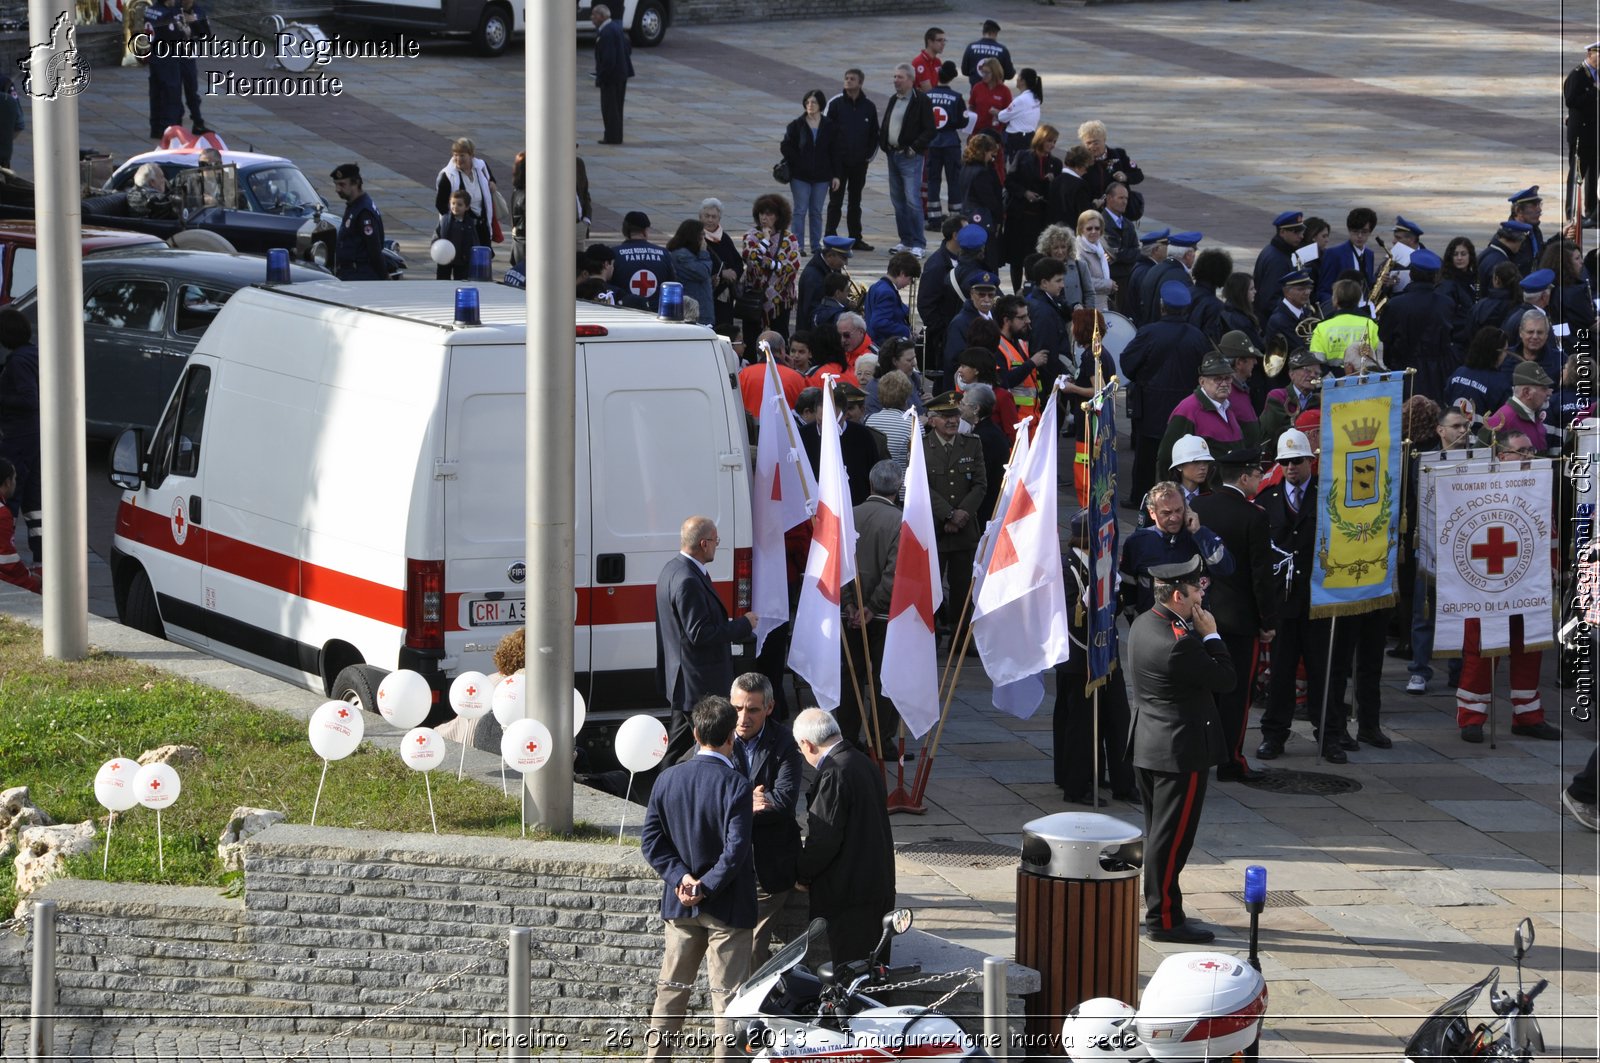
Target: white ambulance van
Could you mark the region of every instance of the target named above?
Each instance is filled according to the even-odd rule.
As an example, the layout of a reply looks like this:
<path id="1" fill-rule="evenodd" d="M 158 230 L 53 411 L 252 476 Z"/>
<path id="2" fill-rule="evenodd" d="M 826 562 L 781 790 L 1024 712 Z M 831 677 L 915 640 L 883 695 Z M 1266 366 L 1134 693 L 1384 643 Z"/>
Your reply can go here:
<path id="1" fill-rule="evenodd" d="M 327 282 L 242 288 L 206 330 L 152 435 L 129 429 L 114 444 L 111 477 L 123 489 L 111 561 L 119 619 L 128 625 L 371 708 L 376 683 L 390 670 L 409 667 L 428 677 L 437 699 L 461 670 L 493 671 L 490 655 L 503 635 L 524 621 L 525 293 L 498 285 L 480 286 L 480 326 L 456 324 L 454 283 Z M 723 542 L 711 574 L 732 614 L 749 609 L 752 540 L 744 415 L 726 341 L 699 326 L 663 322 L 641 312 L 580 303 L 574 349 L 577 369 L 575 683 L 599 714 L 664 704 L 655 689 L 654 587 L 662 567 L 679 550 L 678 525 L 689 514 L 713 516 Z"/>

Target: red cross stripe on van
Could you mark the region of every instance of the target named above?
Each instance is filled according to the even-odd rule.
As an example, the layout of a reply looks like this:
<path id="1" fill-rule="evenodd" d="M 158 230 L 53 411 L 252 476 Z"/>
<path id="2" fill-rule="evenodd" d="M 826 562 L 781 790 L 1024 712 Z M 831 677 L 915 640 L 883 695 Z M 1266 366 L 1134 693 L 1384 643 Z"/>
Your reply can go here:
<path id="1" fill-rule="evenodd" d="M 641 298 L 648 300 L 652 295 L 658 286 L 658 281 L 654 273 L 647 269 L 642 269 L 633 276 L 628 284 L 631 290 Z"/>
<path id="2" fill-rule="evenodd" d="M 1471 543 L 1469 554 L 1474 561 L 1484 561 L 1487 575 L 1500 576 L 1505 574 L 1506 562 L 1517 557 L 1520 551 L 1519 540 L 1506 538 L 1506 525 L 1492 524 L 1487 527 L 1485 539 Z"/>

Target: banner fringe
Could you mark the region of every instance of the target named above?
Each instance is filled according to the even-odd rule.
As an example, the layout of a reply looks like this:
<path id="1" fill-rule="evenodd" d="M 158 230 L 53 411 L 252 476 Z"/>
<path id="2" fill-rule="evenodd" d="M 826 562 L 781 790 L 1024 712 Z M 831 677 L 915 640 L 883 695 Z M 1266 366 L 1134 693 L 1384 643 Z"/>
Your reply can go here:
<path id="1" fill-rule="evenodd" d="M 1353 616 L 1373 612 L 1393 606 L 1398 603 L 1398 595 L 1392 591 L 1388 594 L 1353 602 L 1342 602 L 1310 607 L 1308 617 L 1313 620 L 1323 618 Z"/>

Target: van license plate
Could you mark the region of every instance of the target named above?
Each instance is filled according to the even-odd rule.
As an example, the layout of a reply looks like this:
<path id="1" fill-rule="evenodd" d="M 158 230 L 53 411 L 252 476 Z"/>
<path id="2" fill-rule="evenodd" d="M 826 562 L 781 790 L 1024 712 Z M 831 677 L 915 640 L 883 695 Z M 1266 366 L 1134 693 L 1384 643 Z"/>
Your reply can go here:
<path id="1" fill-rule="evenodd" d="M 525 622 L 525 599 L 475 599 L 470 601 L 470 626 L 487 626 L 521 624 Z"/>

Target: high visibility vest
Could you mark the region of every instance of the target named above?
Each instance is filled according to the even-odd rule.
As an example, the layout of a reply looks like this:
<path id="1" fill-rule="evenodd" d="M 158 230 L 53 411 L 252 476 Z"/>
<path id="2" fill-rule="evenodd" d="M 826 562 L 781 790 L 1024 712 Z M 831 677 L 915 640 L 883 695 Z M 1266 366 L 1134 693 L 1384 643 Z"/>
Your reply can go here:
<path id="1" fill-rule="evenodd" d="M 1038 370 L 1034 367 L 1020 385 L 1012 386 L 1009 390 L 1018 408 L 1019 418 L 1034 413 L 1038 394 Z M 1002 336 L 1000 343 L 1000 350 L 1004 357 L 1009 368 L 1015 368 L 1029 361 L 1030 357 L 1025 340 L 1016 344 Z"/>

